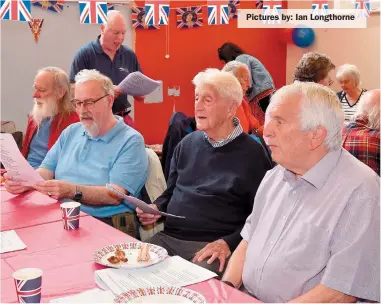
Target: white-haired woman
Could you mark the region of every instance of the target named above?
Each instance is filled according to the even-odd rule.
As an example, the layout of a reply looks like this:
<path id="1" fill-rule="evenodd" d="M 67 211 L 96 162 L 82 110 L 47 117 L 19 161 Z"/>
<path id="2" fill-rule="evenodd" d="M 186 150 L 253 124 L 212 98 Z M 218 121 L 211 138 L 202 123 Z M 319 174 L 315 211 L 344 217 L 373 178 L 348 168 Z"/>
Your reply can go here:
<path id="1" fill-rule="evenodd" d="M 348 64 L 344 64 L 337 69 L 336 77 L 340 84 L 342 89 L 343 90 L 337 93 L 340 100 L 342 108 L 345 114 L 345 121 L 348 122 L 351 120 L 357 109 L 359 102 L 363 95 L 366 90 L 360 87 L 361 83 L 360 78 L 360 73 L 358 69 L 355 65 Z"/>

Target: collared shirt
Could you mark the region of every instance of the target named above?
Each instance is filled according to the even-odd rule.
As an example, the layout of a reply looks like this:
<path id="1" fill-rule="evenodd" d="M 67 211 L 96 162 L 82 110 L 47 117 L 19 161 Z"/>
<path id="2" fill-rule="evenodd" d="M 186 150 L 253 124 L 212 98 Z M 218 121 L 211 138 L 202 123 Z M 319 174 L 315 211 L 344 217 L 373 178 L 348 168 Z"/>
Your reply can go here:
<path id="1" fill-rule="evenodd" d="M 136 54 L 129 48 L 122 45 L 116 53 L 113 61 L 103 50 L 99 41 L 100 35 L 96 40 L 87 44 L 80 49 L 75 56 L 72 63 L 70 73 L 70 79 L 71 83 L 75 83 L 75 75 L 83 69 L 95 69 L 107 76 L 111 79 L 114 85 L 117 85 L 130 73 L 141 70 Z M 127 95 L 123 94 L 115 99 L 113 106 L 113 113 L 117 113 L 125 110 L 131 106 L 127 99 Z"/>
<path id="2" fill-rule="evenodd" d="M 218 141 L 212 141 L 206 133 L 204 131 L 204 135 L 205 137 L 214 148 L 221 147 L 227 144 L 232 141 L 236 138 L 242 133 L 243 133 L 243 129 L 238 118 L 234 116 L 233 121 L 235 128 L 231 134 L 225 139 Z"/>
<path id="3" fill-rule="evenodd" d="M 257 192 L 252 213 L 248 218 L 241 234 L 248 243 L 243 274 L 243 283 L 250 293 L 263 302 L 287 302 L 307 292 L 320 284 L 358 298 L 379 301 L 380 281 L 380 208 L 379 203 L 380 181 L 378 176 L 369 168 L 360 162 L 344 149 L 328 152 L 313 168 L 297 180 L 295 174 L 279 166 L 268 172 L 262 182 Z"/>
<path id="4" fill-rule="evenodd" d="M 148 158 L 145 149 L 143 138 L 141 134 L 126 125 L 121 117 L 114 116 L 119 120 L 113 128 L 103 135 L 98 137 L 92 137 L 87 133 L 81 123 L 73 124 L 63 131 L 59 139 L 46 156 L 40 167 L 45 168 L 55 173 L 55 179 L 60 180 L 64 180 L 74 184 L 94 186 L 103 186 L 107 183 L 115 184 L 127 190 L 132 196 L 138 196 L 142 187 L 145 184 L 148 172 Z M 134 210 L 134 206 L 125 201 L 119 205 L 115 206 L 106 206 L 86 205 L 85 200 L 81 206 L 81 210 L 93 216 L 100 217 L 110 217 L 113 215 Z"/>
<path id="5" fill-rule="evenodd" d="M 34 169 L 38 168 L 46 155 L 48 151 L 48 143 L 49 139 L 52 120 L 54 118 L 46 118 L 42 120 L 42 121 L 39 127 L 36 131 L 31 141 L 28 155 L 27 156 L 27 160 Z"/>
<path id="6" fill-rule="evenodd" d="M 380 176 L 380 130 L 371 129 L 366 126 L 368 120 L 364 119 L 358 119 L 343 128 L 343 147 L 358 159 L 367 165 L 375 171 Z"/>

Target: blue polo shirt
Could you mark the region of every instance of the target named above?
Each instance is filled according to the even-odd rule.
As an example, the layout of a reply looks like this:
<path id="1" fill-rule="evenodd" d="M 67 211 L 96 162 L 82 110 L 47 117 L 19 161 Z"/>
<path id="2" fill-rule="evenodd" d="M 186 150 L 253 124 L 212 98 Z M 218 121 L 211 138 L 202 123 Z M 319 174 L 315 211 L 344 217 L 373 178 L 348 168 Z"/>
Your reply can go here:
<path id="1" fill-rule="evenodd" d="M 129 48 L 122 45 L 116 53 L 113 62 L 110 58 L 103 50 L 99 41 L 100 35 L 96 40 L 84 45 L 76 54 L 71 65 L 70 78 L 71 83 L 75 83 L 75 75 L 80 71 L 84 69 L 95 69 L 107 76 L 111 79 L 114 85 L 118 85 L 129 73 L 141 70 L 136 54 Z M 127 99 L 127 94 L 122 94 L 115 99 L 113 106 L 113 113 L 117 113 L 125 110 L 131 106 Z"/>
<path id="2" fill-rule="evenodd" d="M 132 196 L 139 196 L 141 189 L 146 182 L 148 171 L 148 159 L 142 135 L 130 127 L 126 125 L 121 117 L 115 116 L 118 120 L 117 124 L 109 131 L 104 135 L 97 137 L 91 137 L 85 130 L 81 123 L 76 123 L 71 125 L 64 130 L 57 141 L 47 154 L 40 167 L 45 168 L 55 173 L 55 179 L 60 180 L 64 180 L 74 184 L 94 186 L 103 186 L 107 183 L 115 184 L 127 190 Z M 81 210 L 93 216 L 102 218 L 125 212 L 132 212 L 136 207 L 124 200 L 119 206 L 106 206 L 86 205 L 86 201 L 82 203 Z"/>

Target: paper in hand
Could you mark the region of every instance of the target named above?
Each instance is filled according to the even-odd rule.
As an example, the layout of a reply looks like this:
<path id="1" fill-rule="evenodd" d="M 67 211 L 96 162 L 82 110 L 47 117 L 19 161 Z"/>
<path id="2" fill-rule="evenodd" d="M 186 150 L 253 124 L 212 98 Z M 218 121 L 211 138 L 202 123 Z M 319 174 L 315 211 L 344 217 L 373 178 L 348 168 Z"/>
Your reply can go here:
<path id="1" fill-rule="evenodd" d="M 124 78 L 118 86 L 118 88 L 128 95 L 137 96 L 144 96 L 149 94 L 156 90 L 160 86 L 160 82 L 152 79 L 142 74 L 142 73 L 138 71 L 129 74 Z"/>
<path id="2" fill-rule="evenodd" d="M 0 141 L 1 161 L 3 165 L 7 171 L 7 176 L 12 176 L 13 180 L 21 182 L 24 186 L 34 186 L 37 182 L 44 181 L 44 180 L 33 168 L 22 155 L 12 135 L 8 133 L 0 133 Z"/>
<path id="3" fill-rule="evenodd" d="M 143 212 L 155 215 L 161 215 L 170 217 L 181 218 L 186 218 L 183 216 L 179 216 L 159 211 L 151 207 L 143 201 L 140 200 L 134 197 L 126 195 L 118 190 L 114 188 L 109 184 L 106 184 L 106 188 L 114 193 L 120 197 L 126 200 L 142 210 Z"/>

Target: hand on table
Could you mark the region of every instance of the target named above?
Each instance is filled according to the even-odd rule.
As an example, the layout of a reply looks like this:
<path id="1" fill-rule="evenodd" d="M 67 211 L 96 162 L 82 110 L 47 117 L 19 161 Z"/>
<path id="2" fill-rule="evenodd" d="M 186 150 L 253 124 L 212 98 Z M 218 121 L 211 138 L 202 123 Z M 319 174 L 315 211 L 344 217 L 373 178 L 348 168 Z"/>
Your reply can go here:
<path id="1" fill-rule="evenodd" d="M 142 225 L 149 225 L 154 223 L 162 216 L 160 215 L 156 215 L 145 213 L 139 208 L 136 208 L 137 215 Z M 157 210 L 158 210 L 158 207 L 154 204 L 150 204 L 149 206 Z"/>
<path id="2" fill-rule="evenodd" d="M 59 180 L 49 180 L 42 182 L 38 182 L 34 187 L 36 190 L 58 200 L 60 199 L 67 198 L 72 199 L 74 195 L 76 189 L 75 185 L 69 183 L 65 181 Z"/>
<path id="3" fill-rule="evenodd" d="M 219 272 L 223 272 L 226 260 L 231 254 L 231 253 L 230 249 L 228 245 L 224 240 L 220 239 L 219 240 L 209 243 L 202 249 L 196 253 L 194 259 L 193 257 L 193 262 L 201 262 L 207 258 L 210 257 L 207 262 L 208 264 L 212 264 L 217 258 L 221 261 L 220 262 Z"/>
<path id="4" fill-rule="evenodd" d="M 4 177 L 4 184 L 7 191 L 13 194 L 20 194 L 29 190 L 32 190 L 33 188 L 29 186 L 26 186 L 19 182 L 14 180 L 12 176 L 8 176 L 8 175 L 6 172 L 3 177 Z"/>

